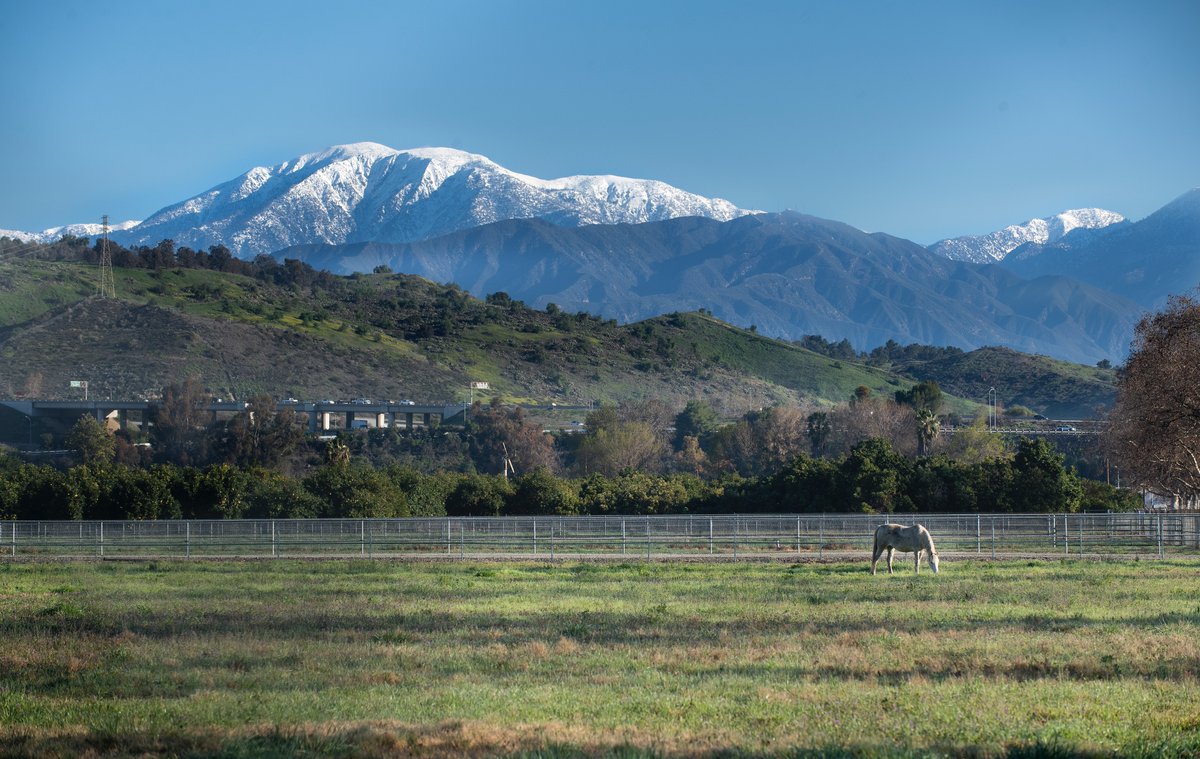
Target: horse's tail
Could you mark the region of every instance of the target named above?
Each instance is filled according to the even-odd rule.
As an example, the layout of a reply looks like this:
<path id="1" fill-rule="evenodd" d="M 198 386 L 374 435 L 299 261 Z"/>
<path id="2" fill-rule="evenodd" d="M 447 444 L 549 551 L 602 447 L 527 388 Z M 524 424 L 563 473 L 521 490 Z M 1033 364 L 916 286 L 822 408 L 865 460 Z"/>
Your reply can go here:
<path id="1" fill-rule="evenodd" d="M 884 528 L 880 527 L 875 530 L 874 534 L 873 545 L 873 556 L 877 556 L 879 554 L 880 540 L 880 532 Z"/>

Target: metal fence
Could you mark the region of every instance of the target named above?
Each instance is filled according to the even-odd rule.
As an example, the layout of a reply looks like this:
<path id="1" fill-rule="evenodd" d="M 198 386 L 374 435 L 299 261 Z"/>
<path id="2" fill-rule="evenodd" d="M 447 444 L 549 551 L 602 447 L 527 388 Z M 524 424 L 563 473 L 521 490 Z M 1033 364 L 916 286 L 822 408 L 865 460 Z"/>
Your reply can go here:
<path id="1" fill-rule="evenodd" d="M 869 557 L 875 527 L 888 521 L 925 524 L 943 558 L 1139 557 L 1200 556 L 1200 515 L 1189 513 L 1135 513 L 1127 514 L 913 515 L 715 515 L 366 519 L 108 521 L 0 521 L 0 558 L 188 558 L 307 557 L 577 559 L 803 559 Z"/>

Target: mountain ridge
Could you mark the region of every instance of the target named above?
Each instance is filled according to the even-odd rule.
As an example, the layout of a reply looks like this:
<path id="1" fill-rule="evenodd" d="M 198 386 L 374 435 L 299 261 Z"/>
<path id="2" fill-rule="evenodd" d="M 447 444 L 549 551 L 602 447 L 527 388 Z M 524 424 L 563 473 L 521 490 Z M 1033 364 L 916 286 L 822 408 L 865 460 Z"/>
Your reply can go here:
<path id="1" fill-rule="evenodd" d="M 1159 309 L 1170 295 L 1191 292 L 1200 282 L 1200 188 L 1195 188 L 1177 197 L 1144 219 L 1117 227 L 1110 232 L 1093 238 L 1074 238 L 1068 236 L 1054 244 L 1022 246 L 1003 262 L 1003 266 L 1024 277 L 1065 274 L 1130 299 L 1148 309 Z"/>
<path id="2" fill-rule="evenodd" d="M 956 260 L 978 263 L 991 263 L 1003 260 L 1017 248 L 1032 243 L 1045 245 L 1056 242 L 1067 235 L 1082 230 L 1094 232 L 1127 222 L 1123 215 L 1100 208 L 1085 208 L 1064 211 L 1052 216 L 1032 219 L 1021 224 L 1011 225 L 987 234 L 963 236 L 941 240 L 927 247 L 931 252 Z"/>
<path id="3" fill-rule="evenodd" d="M 439 281 L 454 281 L 479 297 L 498 290 L 540 306 L 554 304 L 630 321 L 664 313 L 704 308 L 728 322 L 794 341 L 812 333 L 834 340 L 846 338 L 860 350 L 894 340 L 969 348 L 996 344 L 1088 363 L 1123 355 L 1140 311 L 1134 304 L 1062 276 L 1027 280 L 1002 267 L 954 261 L 934 254 L 918 244 L 882 233 L 868 234 L 845 224 L 792 212 L 746 216 L 725 222 L 690 217 L 643 224 L 562 228 L 538 220 L 509 220 L 425 241 L 398 245 L 299 246 L 276 253 L 279 259 L 294 258 L 337 273 L 366 272 L 381 266 Z"/>
<path id="4" fill-rule="evenodd" d="M 271 167 L 257 167 L 193 197 L 161 209 L 115 239 L 127 245 L 152 245 L 162 239 L 173 239 L 178 244 L 201 248 L 222 243 L 242 259 L 301 243 L 411 242 L 511 218 L 543 218 L 562 226 L 648 221 L 685 216 L 703 216 L 725 220 L 750 213 L 722 199 L 701 197 L 659 181 L 611 176 L 576 176 L 544 180 L 507 169 L 484 156 L 448 148 L 393 149 L 375 142 L 340 145 L 293 158 Z"/>

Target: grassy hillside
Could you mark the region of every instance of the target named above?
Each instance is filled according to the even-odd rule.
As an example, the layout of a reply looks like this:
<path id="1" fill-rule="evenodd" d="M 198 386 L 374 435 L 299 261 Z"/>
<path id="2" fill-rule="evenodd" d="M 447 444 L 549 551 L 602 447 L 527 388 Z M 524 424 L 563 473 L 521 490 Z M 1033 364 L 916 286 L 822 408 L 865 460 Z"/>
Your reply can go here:
<path id="1" fill-rule="evenodd" d="M 198 376 L 217 397 L 245 398 L 258 393 L 305 399 L 364 397 L 458 402 L 468 398 L 470 381 L 487 381 L 492 389 L 475 397 L 544 404 L 579 405 L 657 398 L 677 406 L 699 397 L 727 416 L 778 403 L 845 401 L 861 385 L 887 397 L 919 380 L 935 379 L 951 397 L 947 409 L 967 413 L 995 386 L 1004 405 L 1021 404 L 1052 416 L 1083 416 L 1113 398 L 1113 372 L 996 348 L 893 363 L 887 370 L 823 355 L 726 324 L 703 312 L 670 314 L 627 325 L 553 307 L 535 311 L 499 292 L 481 302 L 457 287 L 392 273 L 339 277 L 302 267 L 234 262 L 236 273 L 200 268 L 116 268 L 117 300 L 95 298 L 96 267 L 78 262 L 0 256 L 0 397 L 70 398 L 69 381 L 84 379 L 95 397 L 152 398 L 168 383 Z"/>
<path id="2" fill-rule="evenodd" d="M 503 400 L 570 405 L 657 397 L 680 405 L 691 398 L 705 398 L 729 415 L 780 402 L 845 400 L 862 384 L 887 395 L 912 383 L 887 372 L 826 357 L 728 325 L 701 314 L 672 314 L 628 326 L 556 309 L 533 310 L 500 294 L 480 302 L 454 286 L 438 285 L 416 277 L 388 274 L 330 277 L 280 284 L 260 278 L 200 269 L 115 269 L 118 300 L 93 298 L 95 267 L 69 262 L 7 260 L 0 265 L 0 396 L 70 397 L 69 380 L 86 378 L 94 395 L 127 398 L 154 396 L 165 383 L 197 375 L 218 396 L 244 398 L 256 393 L 307 399 L 348 397 L 405 398 L 432 401 L 464 399 L 470 381 L 486 381 Z"/>
<path id="3" fill-rule="evenodd" d="M 1000 403 L 1004 406 L 1022 405 L 1052 418 L 1063 419 L 1078 419 L 1098 416 L 1100 407 L 1110 407 L 1116 395 L 1116 370 L 1075 364 L 1038 355 L 1025 354 L 1005 348 L 989 347 L 963 354 L 943 356 L 929 361 L 894 362 L 890 368 L 910 376 L 937 381 L 945 392 L 981 403 L 985 401 L 990 388 L 995 388 Z"/>

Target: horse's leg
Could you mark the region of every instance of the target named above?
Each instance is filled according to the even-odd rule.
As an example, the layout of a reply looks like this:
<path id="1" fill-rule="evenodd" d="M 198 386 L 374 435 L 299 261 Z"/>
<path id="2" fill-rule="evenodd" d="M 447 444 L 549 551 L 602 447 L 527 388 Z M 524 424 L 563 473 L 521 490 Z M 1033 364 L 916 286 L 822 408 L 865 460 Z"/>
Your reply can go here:
<path id="1" fill-rule="evenodd" d="M 873 548 L 873 552 L 871 564 L 871 574 L 876 575 L 876 566 L 883 549 L 878 540 L 876 538 Z"/>
<path id="2" fill-rule="evenodd" d="M 920 559 L 921 561 L 922 549 L 917 548 L 919 549 L 914 552 L 915 560 L 915 573 L 919 576 Z"/>
<path id="3" fill-rule="evenodd" d="M 894 547 L 890 545 L 886 548 L 887 554 L 887 562 L 888 570 L 889 574 L 894 574 L 893 563 Z"/>

